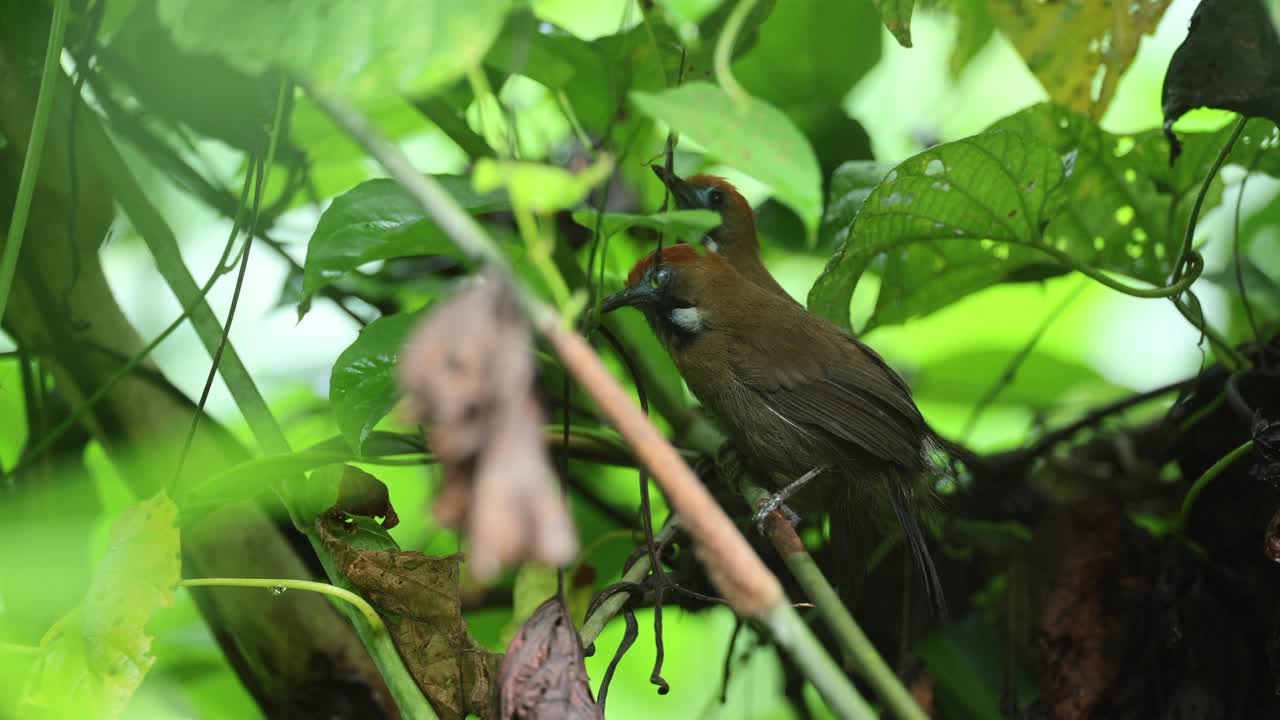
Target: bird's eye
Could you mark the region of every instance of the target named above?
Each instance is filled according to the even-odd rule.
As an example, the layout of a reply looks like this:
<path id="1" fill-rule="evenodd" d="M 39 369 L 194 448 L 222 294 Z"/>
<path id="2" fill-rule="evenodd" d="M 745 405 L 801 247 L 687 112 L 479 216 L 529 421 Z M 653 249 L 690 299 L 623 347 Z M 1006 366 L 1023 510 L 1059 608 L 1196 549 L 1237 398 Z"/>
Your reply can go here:
<path id="1" fill-rule="evenodd" d="M 708 204 L 711 209 L 717 210 L 723 207 L 725 200 L 725 194 L 720 188 L 712 188 L 708 191 L 707 198 Z"/>
<path id="2" fill-rule="evenodd" d="M 668 284 L 671 276 L 671 269 L 664 265 L 657 268 L 652 274 L 650 280 L 651 287 L 660 288 Z"/>

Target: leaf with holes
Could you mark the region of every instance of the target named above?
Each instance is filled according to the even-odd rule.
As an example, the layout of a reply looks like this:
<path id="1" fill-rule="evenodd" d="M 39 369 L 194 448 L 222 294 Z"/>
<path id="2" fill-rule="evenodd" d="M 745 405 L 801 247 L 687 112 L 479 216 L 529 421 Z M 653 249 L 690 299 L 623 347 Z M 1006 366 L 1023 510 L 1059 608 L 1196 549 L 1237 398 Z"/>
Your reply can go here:
<path id="1" fill-rule="evenodd" d="M 1115 93 L 1120 77 L 1133 61 L 1143 35 L 1155 30 L 1170 0 L 1127 0 L 1123 2 L 1108 2 L 1101 0 L 1068 0 L 1064 2 L 1033 2 L 1029 0 L 989 0 L 988 6 L 992 19 L 1019 52 L 1030 70 L 1038 78 L 1052 100 L 1095 118 L 1101 117 Z"/>
<path id="2" fill-rule="evenodd" d="M 878 10 L 885 25 L 902 47 L 912 48 L 912 43 L 910 31 L 910 22 L 914 4 L 914 0 L 872 0 Z"/>
<path id="3" fill-rule="evenodd" d="M 368 0 L 358 3 L 334 0 L 157 0 L 157 14 L 179 46 L 190 51 L 217 55 L 241 71 L 255 75 L 277 66 L 358 95 L 428 92 L 439 88 L 479 65 L 502 26 L 512 0 Z"/>
<path id="4" fill-rule="evenodd" d="M 360 184 L 335 199 L 322 215 L 308 244 L 304 270 L 302 308 L 306 307 L 317 292 L 361 265 L 376 260 L 419 255 L 441 255 L 461 257 L 453 244 L 417 203 L 392 179 L 375 179 Z M 469 179 L 453 176 L 435 177 L 459 204 L 473 213 L 493 212 L 506 208 L 506 200 L 495 193 L 474 193 Z"/>
<path id="5" fill-rule="evenodd" d="M 808 302 L 813 311 L 849 328 L 849 304 L 859 279 L 877 257 L 884 256 L 883 282 L 868 328 L 930 313 L 968 294 L 1046 265 L 1058 267 L 1051 256 L 1062 252 L 1043 243 L 1043 230 L 1064 200 L 1063 187 L 1067 174 L 1063 158 L 1032 137 L 1009 131 L 993 131 L 935 147 L 900 164 L 879 183 L 859 211 L 845 239 L 810 292 Z"/>
<path id="6" fill-rule="evenodd" d="M 144 629 L 155 611 L 172 605 L 175 586 L 180 579 L 178 507 L 163 493 L 127 509 L 112 526 L 109 549 L 95 573 L 84 603 L 53 626 L 42 641 L 42 653 L 30 679 L 18 710 L 21 717 L 82 717 L 115 718 L 121 715 L 155 660 L 150 654 L 152 639 Z"/>
<path id="7" fill-rule="evenodd" d="M 395 405 L 399 396 L 395 378 L 395 366 L 401 350 L 410 331 L 419 318 L 418 314 L 399 314 L 377 319 L 362 330 L 359 336 L 337 359 L 332 370 L 330 384 L 330 400 L 340 430 L 359 458 L 366 440 L 375 426 Z"/>
<path id="8" fill-rule="evenodd" d="M 787 116 L 771 105 L 755 98 L 745 96 L 740 103 L 717 86 L 701 82 L 694 82 L 659 93 L 632 92 L 631 99 L 639 109 L 702 146 L 710 156 L 734 167 L 770 187 L 780 200 L 799 215 L 812 242 L 815 238 L 822 211 L 821 175 L 817 159 L 808 141 Z"/>
<path id="9" fill-rule="evenodd" d="M 1045 240 L 1092 267 L 1117 272 L 1158 286 L 1166 283 L 1179 254 L 1195 195 L 1230 133 L 1229 127 L 1217 132 L 1187 134 L 1183 155 L 1170 167 L 1168 142 L 1158 129 L 1130 135 L 1115 135 L 1102 130 L 1084 116 L 1050 104 L 1039 104 L 997 122 L 991 129 L 1015 130 L 1038 138 L 1059 153 L 1076 153 L 1075 168 L 1065 187 L 1069 201 L 1045 231 Z M 1228 160 L 1273 175 L 1280 171 L 1280 158 L 1269 121 L 1252 121 Z M 1206 199 L 1202 214 L 1221 202 L 1221 182 L 1216 182 Z"/>

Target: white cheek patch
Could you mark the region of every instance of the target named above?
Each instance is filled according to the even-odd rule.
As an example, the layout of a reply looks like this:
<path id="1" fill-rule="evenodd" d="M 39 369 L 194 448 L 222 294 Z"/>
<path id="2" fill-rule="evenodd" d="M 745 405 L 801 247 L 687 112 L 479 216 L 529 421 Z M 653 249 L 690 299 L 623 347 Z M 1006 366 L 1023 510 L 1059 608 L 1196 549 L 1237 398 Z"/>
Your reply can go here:
<path id="1" fill-rule="evenodd" d="M 701 330 L 703 326 L 702 320 L 699 312 L 696 307 L 674 308 L 670 313 L 671 322 L 683 330 L 690 333 L 695 333 Z"/>
<path id="2" fill-rule="evenodd" d="M 704 235 L 701 240 L 703 245 L 712 252 L 719 253 L 719 247 L 717 242 L 708 235 Z"/>

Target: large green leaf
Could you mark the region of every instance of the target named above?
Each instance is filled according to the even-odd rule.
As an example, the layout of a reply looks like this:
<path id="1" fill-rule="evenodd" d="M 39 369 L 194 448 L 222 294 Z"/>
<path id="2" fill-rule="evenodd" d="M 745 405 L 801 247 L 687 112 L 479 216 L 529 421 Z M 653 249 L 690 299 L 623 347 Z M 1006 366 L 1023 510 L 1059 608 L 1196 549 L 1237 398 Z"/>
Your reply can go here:
<path id="1" fill-rule="evenodd" d="M 84 603 L 53 626 L 42 641 L 43 654 L 36 665 L 19 708 L 20 717 L 41 718 L 115 718 L 121 715 L 156 658 L 150 655 L 152 639 L 144 630 L 154 611 L 172 605 L 174 589 L 181 576 L 176 505 L 162 493 L 125 511 L 112 527 L 110 547 L 94 575 Z"/>
<path id="2" fill-rule="evenodd" d="M 1063 158 L 1030 136 L 1008 131 L 993 131 L 935 147 L 900 164 L 870 193 L 845 238 L 809 294 L 809 308 L 848 328 L 850 301 L 859 279 L 877 257 L 885 256 L 881 291 L 867 327 L 902 320 L 938 309 L 965 295 L 995 283 L 1016 277 L 1016 273 L 1048 259 L 1042 247 L 1058 253 L 1063 249 L 1046 245 L 1042 231 L 1062 200 L 1066 174 Z"/>
<path id="3" fill-rule="evenodd" d="M 414 200 L 392 179 L 376 179 L 362 183 L 334 200 L 322 216 L 308 244 L 304 275 L 302 308 L 307 305 L 316 292 L 363 264 L 375 260 L 416 255 L 445 255 L 461 257 L 452 243 Z M 477 213 L 491 212 L 505 207 L 505 200 L 497 194 L 476 194 L 467 178 L 439 175 L 438 180 L 463 207 Z"/>
<path id="4" fill-rule="evenodd" d="M 602 235 L 608 237 L 637 226 L 661 232 L 667 232 L 684 239 L 697 238 L 720 225 L 720 218 L 717 213 L 706 210 L 681 210 L 645 215 L 625 213 L 604 213 L 603 218 L 594 210 L 583 210 L 572 213 L 573 220 L 581 226 L 594 231 L 599 221 Z"/>
<path id="5" fill-rule="evenodd" d="M 823 177 L 828 177 L 841 162 L 871 157 L 870 141 L 865 131 L 844 109 L 843 99 L 854 86 L 881 59 L 882 37 L 875 8 L 864 0 L 834 3 L 823 0 L 788 0 L 779 4 L 760 27 L 756 46 L 733 64 L 734 75 L 750 93 L 782 110 L 808 138 L 820 162 Z M 805 37 L 805 52 L 796 52 L 796 37 Z"/>
<path id="6" fill-rule="evenodd" d="M 241 70 L 255 75 L 278 66 L 359 95 L 424 92 L 437 89 L 479 64 L 499 31 L 512 0 L 368 0 L 356 3 L 337 0 L 157 0 L 158 15 L 180 45 L 191 51 L 215 54 Z"/>
<path id="7" fill-rule="evenodd" d="M 1124 389 L 1111 384 L 1094 369 L 1070 358 L 1059 357 L 1049 352 L 1038 351 L 1028 355 L 1019 366 L 1013 378 L 1003 385 L 996 402 L 1034 410 L 1052 410 L 1065 403 L 1080 403 L 1093 400 L 1105 401 L 1124 394 Z M 916 398 L 926 398 L 930 401 L 972 406 L 983 398 L 994 383 L 998 382 L 1013 356 L 1014 352 L 992 348 L 966 350 L 938 358 L 919 368 L 912 385 Z"/>
<path id="8" fill-rule="evenodd" d="M 364 328 L 354 342 L 340 354 L 332 370 L 330 382 L 330 400 L 340 430 L 358 457 L 373 428 L 395 405 L 399 396 L 395 376 L 395 367 L 401 349 L 409 333 L 421 316 L 415 313 L 394 315 L 377 319 Z"/>
<path id="9" fill-rule="evenodd" d="M 1186 135 L 1183 154 L 1173 166 L 1168 165 L 1168 142 L 1157 129 L 1129 136 L 1106 133 L 1082 115 L 1051 104 L 1040 104 L 1003 119 L 981 136 L 931 149 L 903 163 L 871 196 L 913 198 L 915 211 L 904 206 L 866 210 L 849 226 L 846 216 L 831 216 L 846 196 L 833 188 L 822 236 L 845 241 L 811 291 L 810 308 L 839 322 L 847 323 L 849 301 L 859 278 L 876 256 L 884 255 L 881 292 L 867 327 L 900 322 L 938 310 L 968 294 L 997 283 L 1040 279 L 1069 271 L 1069 261 L 1128 276 L 1157 286 L 1166 284 L 1180 251 L 1194 195 L 1231 130 Z M 1039 213 L 1035 225 L 1017 224 L 1020 209 L 1009 201 L 1034 193 L 1015 193 L 1015 178 L 1028 155 L 1070 157 L 1074 168 L 1068 178 L 1060 178 L 1053 210 Z M 1280 152 L 1267 141 L 1273 127 L 1265 120 L 1252 121 L 1229 159 L 1272 175 L 1280 173 Z M 954 154 L 951 148 L 1002 132 L 1023 138 L 1007 151 L 954 161 L 938 154 Z M 922 211 L 944 226 L 931 230 L 920 222 L 885 223 L 884 214 L 917 217 Z M 1009 229 L 970 224 L 974 217 L 997 223 L 1012 210 L 1018 237 L 1010 238 Z M 1221 183 L 1214 183 L 1204 209 L 1215 206 L 1221 198 Z M 1020 179 L 1041 188 L 1043 180 L 1026 176 Z M 955 213 L 966 216 L 955 228 Z M 961 173 L 957 181 L 950 178 L 951 170 Z M 911 186 L 897 187 L 907 177 Z"/>
<path id="10" fill-rule="evenodd" d="M 738 169 L 770 187 L 781 201 L 796 212 L 802 220 L 811 239 L 815 239 L 822 210 L 822 184 L 818 161 L 808 141 L 785 114 L 762 100 L 747 97 L 738 102 L 717 86 L 700 81 L 655 94 L 634 91 L 630 97 L 639 109 L 702 146 L 711 156 Z"/>

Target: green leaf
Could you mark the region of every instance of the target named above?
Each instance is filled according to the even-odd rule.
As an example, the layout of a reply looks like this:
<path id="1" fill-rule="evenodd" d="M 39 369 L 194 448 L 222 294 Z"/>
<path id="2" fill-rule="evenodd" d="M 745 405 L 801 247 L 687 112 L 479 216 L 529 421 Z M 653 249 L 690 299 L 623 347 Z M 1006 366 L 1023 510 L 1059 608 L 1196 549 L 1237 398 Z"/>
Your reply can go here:
<path id="1" fill-rule="evenodd" d="M 612 158 L 606 155 L 578 174 L 554 166 L 522 161 L 498 161 L 483 157 L 476 163 L 473 173 L 473 185 L 477 191 L 488 192 L 501 188 L 506 188 L 513 206 L 541 213 L 551 212 L 572 207 L 583 201 L 591 189 L 608 178 L 613 168 Z"/>
<path id="2" fill-rule="evenodd" d="M 43 654 L 35 666 L 19 709 L 20 717 L 42 718 L 61 717 L 119 718 L 155 660 L 150 654 L 152 639 L 144 630 L 154 611 L 173 604 L 174 588 L 181 577 L 177 508 L 167 496 L 161 494 L 128 508 L 113 525 L 109 549 L 95 573 L 84 603 L 53 626 L 42 641 Z"/>
<path id="3" fill-rule="evenodd" d="M 1162 106 L 1166 127 L 1170 127 L 1180 116 L 1192 109 L 1203 106 L 1233 110 L 1248 115 L 1263 116 L 1280 124 L 1280 37 L 1268 9 L 1259 0 L 1202 0 L 1194 13 L 1186 38 L 1172 56 L 1162 89 Z"/>
<path id="4" fill-rule="evenodd" d="M 409 333 L 420 318 L 420 314 L 400 314 L 379 318 L 364 328 L 356 339 L 336 360 L 330 378 L 330 400 L 340 430 L 358 457 L 373 428 L 395 405 L 399 396 L 394 372 L 399 353 Z"/>
<path id="5" fill-rule="evenodd" d="M 510 15 L 501 33 L 494 42 L 484 62 L 486 66 L 507 74 L 519 74 L 534 80 L 550 89 L 563 90 L 573 78 L 577 69 L 574 63 L 560 52 L 560 42 L 539 30 L 539 21 L 529 12 L 515 12 Z"/>
<path id="6" fill-rule="evenodd" d="M 908 48 L 913 47 L 910 32 L 910 22 L 913 8 L 914 0 L 872 0 L 878 10 L 885 25 L 895 37 L 901 46 Z"/>
<path id="7" fill-rule="evenodd" d="M 1002 684 L 1005 659 L 997 649 L 1002 647 L 1001 642 L 990 627 L 971 617 L 932 632 L 917 644 L 916 650 L 935 679 L 939 712 L 942 716 L 959 720 L 996 720 L 1001 717 L 999 689 Z M 1017 680 L 1025 680 L 1019 671 Z"/>
<path id="8" fill-rule="evenodd" d="M 642 112 L 665 123 L 701 146 L 713 157 L 734 167 L 770 187 L 781 201 L 797 213 L 803 222 L 811 242 L 815 239 L 822 212 L 822 184 L 818 161 L 808 141 L 785 114 L 764 101 L 749 97 L 738 103 L 717 86 L 701 82 L 694 82 L 659 93 L 632 92 L 632 101 Z"/>
<path id="9" fill-rule="evenodd" d="M 1015 376 L 1000 392 L 996 402 L 1041 411 L 1053 409 L 1063 404 L 1094 400 L 1105 401 L 1125 394 L 1123 389 L 1108 382 L 1095 370 L 1087 365 L 1042 351 L 1037 351 L 1027 356 L 1018 368 Z M 918 397 L 927 397 L 930 401 L 972 406 L 982 398 L 1010 362 L 1013 353 L 1007 350 L 974 348 L 940 357 L 920 367 L 913 389 Z"/>
<path id="10" fill-rule="evenodd" d="M 819 246 L 823 248 L 839 248 L 846 242 L 856 216 L 874 189 L 893 169 L 892 165 L 871 161 L 850 161 L 839 166 L 833 174 L 819 237 Z"/>
<path id="11" fill-rule="evenodd" d="M 358 3 L 335 0 L 157 0 L 157 13 L 179 45 L 191 51 L 217 55 L 238 69 L 255 75 L 277 66 L 358 95 L 428 92 L 439 88 L 479 65 L 501 28 L 512 0 L 368 0 Z"/>
<path id="12" fill-rule="evenodd" d="M 1029 136 L 1007 131 L 993 131 L 932 148 L 898 165 L 869 195 L 840 247 L 810 292 L 809 308 L 848 328 L 849 304 L 859 279 L 877 257 L 886 256 L 881 291 L 867 327 L 896 322 L 937 310 L 963 296 L 1003 280 L 1017 279 L 1017 273 L 1049 259 L 1039 248 L 1045 248 L 1043 230 L 1062 199 L 1065 173 L 1063 158 Z"/>
<path id="13" fill-rule="evenodd" d="M 605 213 L 601 222 L 601 232 L 603 236 L 609 237 L 637 226 L 646 228 L 659 232 L 667 232 L 684 239 L 700 237 L 720 225 L 720 217 L 716 212 L 705 210 L 677 210 L 668 212 L 644 215 L 625 213 Z M 594 232 L 600 214 L 590 209 L 573 212 L 573 221 Z"/>
<path id="14" fill-rule="evenodd" d="M 417 255 L 445 255 L 462 258 L 455 246 L 412 198 L 392 179 L 376 179 L 362 183 L 335 199 L 323 214 L 308 244 L 304 275 L 302 304 L 308 303 L 318 291 L 363 264 L 375 260 Z M 438 180 L 463 207 L 475 213 L 491 212 L 504 208 L 506 201 L 494 194 L 476 194 L 466 178 L 451 176 L 436 176 Z"/>
<path id="15" fill-rule="evenodd" d="M 283 491 L 293 515 L 306 527 L 311 527 L 319 517 L 334 506 L 338 501 L 343 474 L 348 466 L 340 463 L 323 465 L 307 475 L 297 472 L 284 476 Z"/>
<path id="16" fill-rule="evenodd" d="M 819 160 L 823 177 L 828 177 L 842 161 L 871 158 L 870 140 L 862 126 L 845 112 L 842 100 L 861 78 L 876 65 L 881 56 L 882 36 L 875 8 L 868 2 L 830 2 L 826 0 L 788 0 L 776 7 L 759 29 L 756 45 L 733 65 L 735 78 L 752 94 L 782 110 L 807 137 Z M 805 37 L 805 53 L 796 53 L 796 37 Z"/>
<path id="17" fill-rule="evenodd" d="M 957 78 L 980 51 L 986 46 L 994 32 L 994 25 L 985 0 L 952 0 L 950 7 L 957 20 L 956 39 L 950 55 L 949 68 L 953 78 Z"/>

